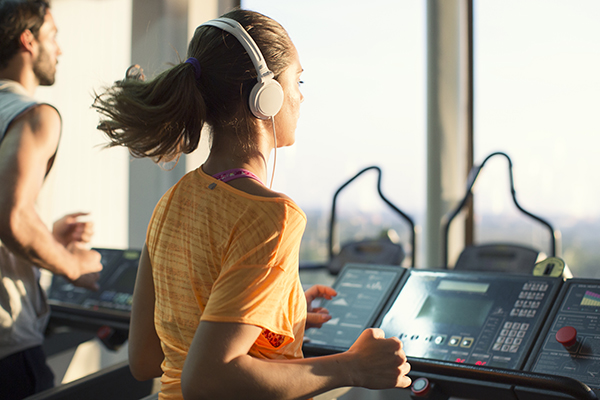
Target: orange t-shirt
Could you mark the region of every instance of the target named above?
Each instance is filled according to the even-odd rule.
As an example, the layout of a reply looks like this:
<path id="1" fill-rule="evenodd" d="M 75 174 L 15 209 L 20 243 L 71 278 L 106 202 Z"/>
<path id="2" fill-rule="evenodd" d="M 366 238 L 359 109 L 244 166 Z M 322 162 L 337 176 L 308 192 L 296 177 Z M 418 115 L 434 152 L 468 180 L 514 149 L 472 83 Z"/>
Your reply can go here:
<path id="1" fill-rule="evenodd" d="M 155 326 L 165 354 L 160 399 L 181 399 L 180 377 L 186 356 L 200 320 L 249 324 L 261 327 L 263 331 L 250 350 L 250 355 L 260 358 L 279 359 L 302 358 L 302 342 L 306 317 L 306 302 L 298 273 L 300 241 L 306 224 L 306 215 L 292 200 L 281 198 L 268 198 L 247 194 L 209 176 L 199 168 L 186 175 L 162 197 L 155 209 L 149 226 L 146 240 L 152 266 L 155 289 Z"/>

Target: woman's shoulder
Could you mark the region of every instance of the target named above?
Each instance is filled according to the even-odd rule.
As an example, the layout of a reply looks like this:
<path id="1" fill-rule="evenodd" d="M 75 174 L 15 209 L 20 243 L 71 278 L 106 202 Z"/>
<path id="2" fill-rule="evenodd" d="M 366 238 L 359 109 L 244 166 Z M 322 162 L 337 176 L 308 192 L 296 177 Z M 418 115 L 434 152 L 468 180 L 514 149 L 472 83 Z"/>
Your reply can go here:
<path id="1" fill-rule="evenodd" d="M 294 202 L 290 197 L 283 193 L 275 191 L 266 187 L 263 185 L 256 182 L 248 182 L 238 182 L 241 184 L 245 184 L 247 190 L 244 190 L 238 187 L 238 189 L 243 191 L 249 194 L 261 197 L 268 198 L 286 200 L 290 202 Z"/>
<path id="2" fill-rule="evenodd" d="M 162 199 L 162 203 L 168 203 L 174 198 L 178 201 L 185 198 L 191 201 L 202 201 L 205 205 L 212 204 L 218 208 L 227 206 L 228 210 L 253 210 L 262 214 L 278 215 L 283 219 L 294 218 L 306 219 L 304 212 L 290 197 L 283 193 L 272 190 L 252 179 L 237 179 L 227 183 L 216 180 L 201 171 L 194 171 L 187 174 L 173 187 L 166 192 Z"/>
<path id="3" fill-rule="evenodd" d="M 262 220 L 269 220 L 283 222 L 286 224 L 296 221 L 300 222 L 302 220 L 306 221 L 306 216 L 302 209 L 295 203 L 293 199 L 283 193 L 277 192 L 263 186 L 251 191 L 244 191 L 244 204 L 248 211 L 255 210 L 250 213 L 256 212 L 262 215 Z"/>
<path id="4" fill-rule="evenodd" d="M 261 204 L 258 206 L 265 209 L 269 212 L 277 212 L 274 210 L 278 210 L 283 214 L 287 215 L 289 217 L 301 216 L 306 218 L 301 208 L 296 204 L 292 198 L 283 193 L 273 191 L 267 188 L 261 191 L 257 191 L 253 198 L 257 200 L 257 205 Z"/>

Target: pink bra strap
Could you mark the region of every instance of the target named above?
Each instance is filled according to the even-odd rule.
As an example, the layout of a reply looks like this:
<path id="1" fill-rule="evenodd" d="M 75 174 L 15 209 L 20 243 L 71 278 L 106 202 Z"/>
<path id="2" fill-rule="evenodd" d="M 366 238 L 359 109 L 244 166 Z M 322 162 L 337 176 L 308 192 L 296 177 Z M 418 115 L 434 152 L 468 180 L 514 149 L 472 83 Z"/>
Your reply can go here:
<path id="1" fill-rule="evenodd" d="M 216 174 L 212 177 L 225 183 L 239 178 L 250 178 L 255 180 L 264 185 L 264 184 L 255 174 L 248 170 L 240 168 L 237 168 L 228 170 Z"/>

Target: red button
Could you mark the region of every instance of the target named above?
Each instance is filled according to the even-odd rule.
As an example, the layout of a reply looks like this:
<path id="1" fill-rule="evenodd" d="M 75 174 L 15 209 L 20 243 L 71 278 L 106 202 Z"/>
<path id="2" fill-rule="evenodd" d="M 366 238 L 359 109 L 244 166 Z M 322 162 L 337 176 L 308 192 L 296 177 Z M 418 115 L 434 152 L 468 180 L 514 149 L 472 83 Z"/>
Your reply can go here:
<path id="1" fill-rule="evenodd" d="M 566 326 L 560 329 L 559 329 L 555 336 L 557 341 L 561 344 L 567 348 L 573 346 L 576 342 L 577 336 L 577 332 L 575 328 L 570 326 Z"/>
<path id="2" fill-rule="evenodd" d="M 429 391 L 431 387 L 430 383 L 427 378 L 418 378 L 412 383 L 411 387 L 411 391 L 417 396 L 425 396 Z"/>
<path id="3" fill-rule="evenodd" d="M 97 336 L 101 339 L 105 339 L 109 337 L 113 332 L 113 329 L 108 326 L 103 326 L 99 328 L 97 332 Z"/>

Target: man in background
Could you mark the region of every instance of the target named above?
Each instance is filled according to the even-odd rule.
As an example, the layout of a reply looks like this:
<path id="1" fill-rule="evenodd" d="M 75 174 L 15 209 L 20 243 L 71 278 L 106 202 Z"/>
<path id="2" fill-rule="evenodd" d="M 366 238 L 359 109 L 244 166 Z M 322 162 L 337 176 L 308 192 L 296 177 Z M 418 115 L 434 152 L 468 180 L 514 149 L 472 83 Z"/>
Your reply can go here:
<path id="1" fill-rule="evenodd" d="M 35 209 L 35 204 L 43 183 L 52 166 L 57 150 L 61 132 L 61 119 L 57 110 L 50 105 L 37 102 L 32 96 L 39 85 L 48 86 L 54 84 L 57 60 L 61 52 L 56 40 L 57 31 L 47 0 L 0 0 L 0 288 L 0 399 L 20 399 L 53 386 L 54 377 L 48 366 L 42 349 L 43 335 L 50 314 L 46 296 L 39 284 L 40 268 L 65 277 L 76 285 L 97 290 L 97 280 L 102 267 L 99 253 L 86 247 L 92 235 L 92 224 L 76 220 L 84 213 L 69 214 L 54 223 L 52 232 L 45 226 Z"/>

